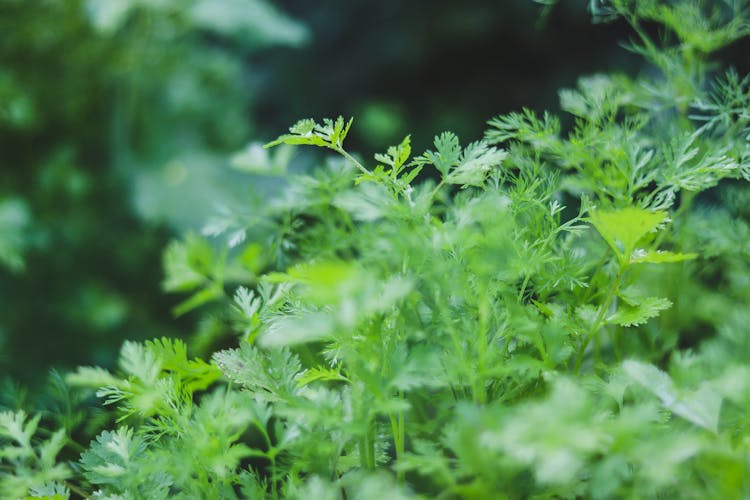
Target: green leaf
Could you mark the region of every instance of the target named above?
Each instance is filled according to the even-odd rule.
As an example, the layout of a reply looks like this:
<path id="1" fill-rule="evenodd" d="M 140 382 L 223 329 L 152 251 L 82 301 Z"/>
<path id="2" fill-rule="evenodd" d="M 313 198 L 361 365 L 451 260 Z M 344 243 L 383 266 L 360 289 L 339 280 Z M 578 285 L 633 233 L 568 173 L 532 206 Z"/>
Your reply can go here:
<path id="1" fill-rule="evenodd" d="M 740 163 L 722 148 L 714 147 L 705 147 L 702 143 L 701 129 L 697 131 L 672 139 L 670 143 L 663 147 L 666 166 L 662 170 L 663 183 L 686 191 L 699 192 L 708 189 L 717 185 L 721 179 L 729 177 L 737 177 L 740 172 Z"/>
<path id="2" fill-rule="evenodd" d="M 164 253 L 163 262 L 165 273 L 165 277 L 162 283 L 164 290 L 174 292 L 190 291 L 203 285 L 214 269 L 216 260 L 213 249 L 206 241 L 194 234 L 188 234 L 183 241 L 174 241 L 169 244 Z"/>
<path id="3" fill-rule="evenodd" d="M 266 149 L 280 144 L 301 145 L 312 145 L 322 147 L 326 147 L 336 150 L 341 150 L 344 141 L 354 120 L 352 118 L 345 123 L 343 117 L 339 116 L 336 120 L 324 119 L 322 124 L 317 123 L 311 119 L 300 120 L 294 125 L 290 129 L 291 134 L 286 134 L 264 145 Z"/>
<path id="4" fill-rule="evenodd" d="M 28 495 L 25 500 L 68 500 L 70 497 L 70 490 L 66 485 L 59 482 L 48 482 L 41 486 L 31 488 Z"/>
<path id="5" fill-rule="evenodd" d="M 140 343 L 132 341 L 126 341 L 123 345 L 120 353 L 119 364 L 120 368 L 130 376 L 134 377 L 145 383 L 152 384 L 157 380 L 162 369 L 163 362 L 153 350 L 149 349 L 144 345 Z"/>
<path id="6" fill-rule="evenodd" d="M 56 464 L 56 458 L 67 442 L 67 435 L 65 429 L 60 429 L 55 432 L 46 440 L 38 446 L 39 456 L 39 460 L 42 467 L 48 469 L 52 469 Z"/>
<path id="7" fill-rule="evenodd" d="M 276 316 L 268 320 L 261 330 L 257 340 L 258 344 L 266 348 L 280 348 L 321 341 L 330 339 L 336 330 L 336 320 L 331 314 L 322 312 L 309 312 L 295 315 Z"/>
<path id="8" fill-rule="evenodd" d="M 454 133 L 445 132 L 435 138 L 434 142 L 437 152 L 428 151 L 413 160 L 412 165 L 421 166 L 428 164 L 434 165 L 441 174 L 446 183 L 462 185 L 481 186 L 492 168 L 499 166 L 507 156 L 506 152 L 491 146 L 482 140 L 470 144 L 462 151 L 458 138 Z"/>
<path id="9" fill-rule="evenodd" d="M 718 393 L 707 385 L 703 385 L 694 391 L 678 391 L 669 375 L 650 364 L 632 360 L 627 360 L 622 365 L 625 372 L 631 379 L 659 398 L 664 406 L 681 417 L 699 426 L 716 433 L 718 429 L 719 417 L 722 398 Z"/>
<path id="10" fill-rule="evenodd" d="M 10 411 L 0 413 L 0 437 L 8 439 L 16 443 L 24 453 L 32 453 L 31 440 L 37 430 L 41 415 L 35 415 L 27 420 L 27 414 L 23 411 L 12 412 Z"/>
<path id="11" fill-rule="evenodd" d="M 654 211 L 633 207 L 628 207 L 621 209 L 608 211 L 595 209 L 591 211 L 589 219 L 594 226 L 616 254 L 622 266 L 627 264 L 639 241 L 662 224 L 667 218 L 666 212 Z"/>
<path id="12" fill-rule="evenodd" d="M 436 349 L 426 346 L 415 346 L 408 353 L 404 350 L 397 350 L 391 360 L 393 375 L 389 385 L 401 391 L 407 391 L 425 387 L 432 388 L 445 387 L 447 383 L 443 361 L 440 354 Z"/>
<path id="13" fill-rule="evenodd" d="M 297 392 L 296 378 L 301 370 L 301 364 L 298 357 L 287 348 L 263 350 L 244 342 L 239 349 L 232 349 L 220 351 L 214 354 L 213 360 L 225 376 L 233 382 L 239 384 L 251 392 L 254 396 L 263 400 L 272 402 L 287 399 Z"/>
<path id="14" fill-rule="evenodd" d="M 533 465 L 532 469 L 538 481 L 545 484 L 564 484 L 573 480 L 586 465 L 586 456 L 604 452 L 610 438 L 602 428 L 590 419 L 592 400 L 580 383 L 570 379 L 555 378 L 548 397 L 538 401 L 531 400 L 520 406 L 516 406 L 500 418 L 491 418 L 489 428 L 473 430 L 482 450 L 501 452 L 511 460 L 522 464 Z"/>
<path id="15" fill-rule="evenodd" d="M 608 75 L 598 74 L 578 79 L 578 89 L 563 89 L 559 91 L 560 105 L 562 109 L 578 117 L 589 121 L 596 122 L 612 116 L 616 113 L 619 107 L 630 102 L 633 96 L 621 89 L 622 85 L 618 85 L 617 79 Z"/>
<path id="16" fill-rule="evenodd" d="M 461 148 L 458 137 L 451 132 L 444 132 L 434 138 L 434 145 L 437 151 L 427 151 L 422 155 L 413 160 L 413 164 L 420 166 L 427 164 L 431 164 L 435 166 L 439 172 L 446 176 L 449 170 L 458 164 L 461 154 Z"/>
<path id="17" fill-rule="evenodd" d="M 627 327 L 640 325 L 645 323 L 650 319 L 658 316 L 660 312 L 669 308 L 672 306 L 672 302 L 666 298 L 654 297 L 647 297 L 640 300 L 635 304 L 620 304 L 616 312 L 606 320 L 610 323 Z"/>
<path id="18" fill-rule="evenodd" d="M 64 490 L 51 484 L 61 482 L 69 478 L 72 472 L 65 462 L 58 459 L 58 455 L 67 442 L 67 437 L 65 429 L 42 434 L 39 426 L 41 414 L 29 418 L 24 411 L 0 412 L 0 498 L 24 498 L 29 494 L 48 492 L 64 495 Z"/>
<path id="19" fill-rule="evenodd" d="M 386 154 L 375 154 L 374 156 L 376 160 L 384 164 L 392 167 L 393 175 L 395 176 L 400 172 L 401 168 L 409 158 L 411 153 L 410 136 L 406 136 L 399 145 L 389 147 Z"/>
<path id="20" fill-rule="evenodd" d="M 66 383 L 72 386 L 79 387 L 101 388 L 107 386 L 113 386 L 119 384 L 120 379 L 112 375 L 109 371 L 99 367 L 78 367 L 74 373 L 67 374 L 65 378 Z"/>
<path id="21" fill-rule="evenodd" d="M 135 458 L 144 453 L 146 449 L 146 443 L 128 427 L 121 427 L 114 431 L 104 431 L 91 444 L 90 448 L 81 455 L 80 464 L 87 480 L 94 484 L 100 484 L 121 485 L 124 477 L 128 474 L 128 470 Z"/>
<path id="22" fill-rule="evenodd" d="M 316 124 L 313 119 L 301 119 L 289 129 L 292 134 L 303 136 L 311 136 L 315 128 Z"/>
<path id="23" fill-rule="evenodd" d="M 363 279 L 364 273 L 356 264 L 339 260 L 323 260 L 315 262 L 303 263 L 289 269 L 287 273 L 287 280 L 303 285 L 308 296 L 315 302 L 322 305 L 334 303 L 347 295 L 352 288 Z"/>
<path id="24" fill-rule="evenodd" d="M 349 381 L 340 371 L 340 366 L 335 369 L 321 366 L 317 366 L 306 370 L 305 370 L 298 375 L 296 379 L 298 387 L 302 387 L 316 381 Z"/>
<path id="25" fill-rule="evenodd" d="M 172 312 L 174 316 L 178 317 L 204 305 L 218 300 L 224 297 L 224 291 L 222 287 L 216 284 L 214 284 L 196 292 L 173 308 Z"/>
<path id="26" fill-rule="evenodd" d="M 178 378 L 183 389 L 191 393 L 205 389 L 215 381 L 220 375 L 219 369 L 200 359 L 196 358 L 189 360 L 187 353 L 187 345 L 182 340 L 176 339 L 161 338 L 146 342 L 145 347 L 150 351 L 160 360 L 161 370 L 169 372 L 173 376 Z"/>
<path id="27" fill-rule="evenodd" d="M 630 261 L 631 264 L 644 263 L 651 263 L 655 264 L 666 263 L 672 263 L 695 259 L 698 255 L 695 253 L 678 253 L 666 251 L 643 251 L 636 249 L 631 256 Z"/>
<path id="28" fill-rule="evenodd" d="M 511 140 L 519 141 L 530 144 L 540 150 L 552 149 L 558 145 L 560 129 L 559 119 L 545 112 L 542 120 L 538 118 L 534 112 L 525 108 L 522 113 L 514 112 L 494 118 L 488 122 L 490 129 L 485 132 L 485 140 L 491 144 L 501 144 Z"/>
<path id="29" fill-rule="evenodd" d="M 445 178 L 446 183 L 468 186 L 482 186 L 488 174 L 492 168 L 499 167 L 508 155 L 505 151 L 492 147 L 481 141 L 470 144 L 465 148 L 458 164 Z"/>
<path id="30" fill-rule="evenodd" d="M 207 241 L 190 232 L 182 241 L 172 241 L 163 254 L 163 264 L 165 272 L 165 277 L 162 283 L 164 290 L 171 292 L 195 292 L 172 309 L 174 316 L 179 316 L 199 307 L 224 297 L 223 281 L 225 272 L 226 259 L 215 251 Z"/>
<path id="31" fill-rule="evenodd" d="M 276 146 L 280 144 L 297 145 L 311 145 L 321 147 L 328 147 L 331 145 L 322 138 L 316 135 L 309 136 L 287 135 L 289 134 L 281 136 L 275 140 L 264 145 L 264 148 L 268 148 Z"/>

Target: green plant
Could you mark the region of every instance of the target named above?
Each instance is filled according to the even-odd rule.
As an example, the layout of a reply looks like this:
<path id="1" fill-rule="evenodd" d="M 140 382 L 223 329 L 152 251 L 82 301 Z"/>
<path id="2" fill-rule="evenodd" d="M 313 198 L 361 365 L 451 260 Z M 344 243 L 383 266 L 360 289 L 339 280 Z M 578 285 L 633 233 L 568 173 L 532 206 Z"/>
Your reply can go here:
<path id="1" fill-rule="evenodd" d="M 638 34 L 631 47 L 659 69 L 659 76 L 595 75 L 560 93 L 561 107 L 575 118 L 569 128 L 553 115 L 523 111 L 493 118 L 483 139 L 464 146 L 450 131 L 436 136 L 433 149 L 413 157 L 409 136 L 368 163 L 344 148 L 352 120 L 301 120 L 267 147 L 309 145 L 329 149 L 339 156 L 311 174 L 287 175 L 284 149 L 274 157 L 255 149 L 235 161 L 287 179 L 282 196 L 211 222 L 212 234 L 226 234 L 226 249 L 217 252 L 194 235 L 171 246 L 165 255 L 167 289 L 194 293 L 177 312 L 224 299 L 227 284 L 239 283 L 224 316 L 213 320 L 234 325 L 240 346 L 216 351 L 209 362 L 189 358 L 186 344 L 168 339 L 123 345 L 118 373 L 87 367 L 67 376 L 70 386 L 93 391 L 120 415 L 113 429 L 102 432 L 74 465 L 52 464 L 62 438 L 58 432 L 35 446 L 30 439 L 38 421 L 18 411 L 2 415 L 2 492 L 12 495 L 79 492 L 102 498 L 309 498 L 743 498 L 750 495 L 750 334 L 747 327 L 750 148 L 749 82 L 730 70 L 722 74 L 710 54 L 748 33 L 748 11 L 741 2 L 593 2 L 596 16 L 625 18 Z M 657 42 L 641 24 L 656 23 L 665 30 Z M 687 31 L 677 20 L 690 20 Z"/>

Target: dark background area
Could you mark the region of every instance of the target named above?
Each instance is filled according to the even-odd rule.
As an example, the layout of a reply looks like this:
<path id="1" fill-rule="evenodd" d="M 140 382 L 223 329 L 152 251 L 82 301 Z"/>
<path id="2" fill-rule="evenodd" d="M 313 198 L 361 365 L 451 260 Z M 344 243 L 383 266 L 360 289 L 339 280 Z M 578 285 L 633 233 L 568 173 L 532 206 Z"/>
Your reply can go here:
<path id="1" fill-rule="evenodd" d="M 261 83 L 256 106 L 258 121 L 273 135 L 301 116 L 353 115 L 358 122 L 355 136 L 363 147 L 381 147 L 411 132 L 418 147 L 428 147 L 434 134 L 446 129 L 454 131 L 465 141 L 480 139 L 488 119 L 498 114 L 526 107 L 538 110 L 557 109 L 557 90 L 562 86 L 573 86 L 579 76 L 596 72 L 637 71 L 641 61 L 617 45 L 630 35 L 624 23 L 592 24 L 584 2 L 565 2 L 543 16 L 542 7 L 529 1 L 433 1 L 428 3 L 415 1 L 351 2 L 344 4 L 330 0 L 321 2 L 291 1 L 281 2 L 287 12 L 306 23 L 312 34 L 309 45 L 300 50 L 276 48 L 251 57 L 256 77 Z"/>

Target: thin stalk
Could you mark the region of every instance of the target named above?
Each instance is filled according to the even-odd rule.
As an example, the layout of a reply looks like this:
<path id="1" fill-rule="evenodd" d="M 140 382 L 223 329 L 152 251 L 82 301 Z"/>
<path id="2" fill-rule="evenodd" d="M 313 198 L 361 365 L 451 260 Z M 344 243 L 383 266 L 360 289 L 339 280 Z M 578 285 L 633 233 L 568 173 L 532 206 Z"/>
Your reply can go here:
<path id="1" fill-rule="evenodd" d="M 430 195 L 431 200 L 433 198 L 434 198 L 438 191 L 445 185 L 445 181 L 443 180 L 441 180 L 433 190 Z"/>
<path id="2" fill-rule="evenodd" d="M 472 389 L 474 401 L 479 404 L 485 404 L 487 397 L 484 385 L 484 378 L 487 344 L 487 328 L 489 309 L 489 301 L 485 290 L 482 294 L 482 298 L 479 307 L 479 329 L 477 343 L 477 369 L 472 382 Z"/>
<path id="3" fill-rule="evenodd" d="M 278 498 L 277 478 L 276 455 L 278 451 L 273 445 L 272 441 L 268 432 L 264 425 L 257 421 L 255 421 L 255 426 L 260 432 L 269 450 L 265 454 L 271 463 L 271 484 L 272 494 L 274 499 Z"/>
<path id="4" fill-rule="evenodd" d="M 610 256 L 611 250 L 607 249 L 600 260 L 596 265 L 593 272 L 592 271 L 591 278 L 589 284 L 593 285 L 596 279 L 604 267 L 608 260 Z M 595 294 L 593 286 L 589 286 L 584 297 L 584 301 L 587 301 L 593 298 Z"/>
<path id="5" fill-rule="evenodd" d="M 63 481 L 63 484 L 71 491 L 78 495 L 82 498 L 87 498 L 90 496 L 88 492 L 77 486 L 68 481 Z"/>
<path id="6" fill-rule="evenodd" d="M 88 449 L 76 441 L 69 437 L 68 436 L 66 443 L 66 444 L 80 453 L 82 453 Z"/>
<path id="7" fill-rule="evenodd" d="M 620 282 L 624 272 L 625 268 L 624 266 L 620 268 L 616 277 L 608 291 L 604 301 L 601 306 L 596 318 L 592 326 L 584 337 L 583 343 L 579 351 L 574 370 L 575 374 L 579 374 L 585 351 L 593 337 L 595 337 L 602 325 L 605 316 L 612 302 L 619 287 Z"/>
<path id="8" fill-rule="evenodd" d="M 405 427 L 404 412 L 400 411 L 397 415 L 391 414 L 390 419 L 394 442 L 395 453 L 397 462 L 403 457 L 405 450 Z M 404 478 L 404 472 L 400 469 L 397 473 L 397 479 L 402 482 Z M 398 396 L 402 397 L 404 396 L 400 395 Z"/>
<path id="9" fill-rule="evenodd" d="M 523 298 L 526 292 L 527 287 L 530 280 L 530 274 L 527 274 L 524 279 L 518 295 L 518 300 L 519 304 L 523 302 Z"/>
<path id="10" fill-rule="evenodd" d="M 375 434 L 374 427 L 370 425 L 370 429 L 368 433 L 368 454 L 369 452 L 368 461 L 369 469 L 374 471 L 375 467 Z"/>
<path id="11" fill-rule="evenodd" d="M 405 423 L 405 416 L 403 411 L 401 411 L 398 418 L 399 420 L 399 427 L 400 431 L 399 438 L 399 446 L 401 450 L 401 455 L 403 456 L 405 449 L 405 436 L 406 432 Z"/>
<path id="12" fill-rule="evenodd" d="M 271 482 L 272 494 L 274 499 L 279 499 L 278 490 L 278 483 L 277 479 L 278 473 L 276 461 L 275 457 L 276 457 L 275 449 L 269 450 L 268 457 L 271 463 L 271 471 L 272 469 L 271 478 Z"/>
<path id="13" fill-rule="evenodd" d="M 367 459 L 368 455 L 367 448 L 368 444 L 367 439 L 367 434 L 359 438 L 358 444 L 358 448 L 360 457 L 360 467 L 365 470 L 369 469 Z"/>
<path id="14" fill-rule="evenodd" d="M 354 166 L 364 174 L 367 175 L 371 175 L 371 172 L 365 167 L 357 160 L 342 148 L 340 147 L 334 147 L 333 149 L 354 164 Z"/>
<path id="15" fill-rule="evenodd" d="M 375 466 L 374 435 L 374 423 L 367 417 L 368 413 L 359 404 L 360 411 L 356 412 L 360 415 L 359 420 L 365 423 L 366 427 L 365 431 L 360 437 L 358 441 L 358 448 L 360 456 L 360 465 L 363 470 L 373 470 Z"/>
<path id="16" fill-rule="evenodd" d="M 623 351 L 622 342 L 622 335 L 618 334 L 621 333 L 621 328 L 619 328 L 615 331 L 617 332 L 614 336 L 613 340 L 613 344 L 615 357 L 618 362 L 622 360 L 622 349 Z"/>
<path id="17" fill-rule="evenodd" d="M 374 432 L 372 425 L 368 425 L 368 429 L 364 436 L 360 440 L 359 444 L 360 454 L 360 463 L 362 468 L 368 470 L 374 470 L 375 466 Z"/>

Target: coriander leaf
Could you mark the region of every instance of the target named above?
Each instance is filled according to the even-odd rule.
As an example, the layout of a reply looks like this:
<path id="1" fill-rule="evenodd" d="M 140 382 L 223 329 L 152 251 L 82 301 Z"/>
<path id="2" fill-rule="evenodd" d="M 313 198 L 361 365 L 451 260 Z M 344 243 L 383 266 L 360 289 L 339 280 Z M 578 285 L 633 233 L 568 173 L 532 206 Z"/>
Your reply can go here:
<path id="1" fill-rule="evenodd" d="M 718 393 L 707 385 L 703 385 L 695 391 L 678 391 L 669 375 L 652 365 L 632 360 L 627 360 L 622 365 L 625 372 L 631 379 L 659 398 L 664 406 L 683 418 L 697 425 L 715 433 L 717 432 L 722 398 Z"/>
<path id="2" fill-rule="evenodd" d="M 434 138 L 434 145 L 437 151 L 427 151 L 422 155 L 413 160 L 413 164 L 420 166 L 427 164 L 434 165 L 437 169 L 445 177 L 448 173 L 450 169 L 457 165 L 461 156 L 461 148 L 458 137 L 451 132 L 444 132 Z"/>
<path id="3" fill-rule="evenodd" d="M 611 210 L 602 210 L 596 209 L 592 210 L 589 219 L 590 221 L 613 250 L 622 264 L 626 263 L 639 241 L 652 231 L 659 227 L 667 218 L 666 213 L 659 211 L 652 211 L 634 207 L 628 207 L 623 209 Z"/>
<path id="4" fill-rule="evenodd" d="M 451 171 L 445 179 L 447 183 L 468 186 L 482 186 L 490 170 L 499 166 L 508 156 L 507 152 L 489 146 L 481 140 L 470 144 L 465 148 L 460 158 L 459 164 Z"/>
<path id="5" fill-rule="evenodd" d="M 610 323 L 627 327 L 640 325 L 645 323 L 650 319 L 659 315 L 661 311 L 668 309 L 672 306 L 672 302 L 666 298 L 654 297 L 648 297 L 641 299 L 635 304 L 620 304 L 616 312 L 606 320 Z"/>
<path id="6" fill-rule="evenodd" d="M 666 251 L 649 251 L 638 249 L 636 249 L 631 256 L 630 261 L 631 264 L 642 263 L 652 263 L 656 264 L 663 263 L 672 263 L 695 259 L 698 255 L 694 253 L 678 253 Z"/>

